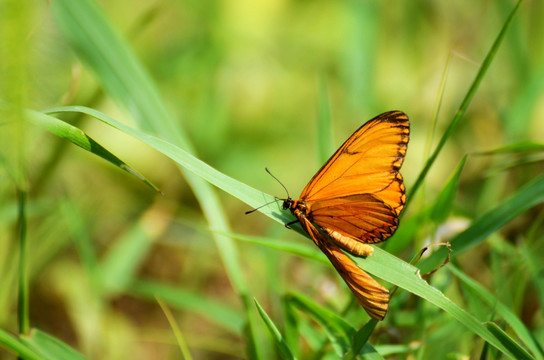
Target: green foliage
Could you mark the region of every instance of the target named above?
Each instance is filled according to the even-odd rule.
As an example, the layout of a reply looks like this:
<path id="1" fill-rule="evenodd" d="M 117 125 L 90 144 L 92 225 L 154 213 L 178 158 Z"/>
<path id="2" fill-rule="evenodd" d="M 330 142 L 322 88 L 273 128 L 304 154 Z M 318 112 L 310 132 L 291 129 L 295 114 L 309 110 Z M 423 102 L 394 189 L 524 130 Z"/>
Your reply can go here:
<path id="1" fill-rule="evenodd" d="M 256 299 L 255 300 L 255 304 L 260 315 L 266 325 L 276 344 L 279 354 L 282 359 L 296 359 L 291 351 L 288 346 L 285 340 L 274 323 Z"/>
<path id="2" fill-rule="evenodd" d="M 430 218 L 436 223 L 441 223 L 445 221 L 448 217 L 452 211 L 454 202 L 455 196 L 457 192 L 460 180 L 461 173 L 466 162 L 467 157 L 465 155 L 459 164 L 454 173 L 450 179 L 446 184 L 440 193 L 437 197 L 433 206 L 430 211 Z"/>
<path id="3" fill-rule="evenodd" d="M 153 7 L 137 2 L 53 1 L 47 8 L 9 7 L 10 0 L 0 6 L 0 55 L 2 127 L 0 153 L 3 181 L 0 186 L 0 359 L 157 358 L 191 358 L 380 359 L 491 358 L 544 359 L 544 287 L 543 278 L 544 194 L 542 126 L 539 104 L 543 91 L 541 2 L 480 4 L 407 2 L 394 7 L 378 1 L 217 3 L 203 1 L 163 2 Z M 270 192 L 285 193 L 262 169 L 267 165 L 296 197 L 295 186 L 302 187 L 341 141 L 373 115 L 398 108 L 410 115 L 412 132 L 403 172 L 410 200 L 395 236 L 366 259 L 353 258 L 359 267 L 395 287 L 387 316 L 381 323 L 368 318 L 325 258 L 309 240 L 283 228 L 293 217 Z M 450 263 L 426 279 L 420 276 L 445 262 L 447 249 L 440 248 L 414 266 L 407 262 L 430 240 L 451 243 Z M 425 138 L 432 138 L 435 132 L 441 137 L 428 159 L 422 159 Z M 270 202 L 255 214 L 244 216 L 243 212 Z M 293 230 L 306 236 L 298 225 Z"/>

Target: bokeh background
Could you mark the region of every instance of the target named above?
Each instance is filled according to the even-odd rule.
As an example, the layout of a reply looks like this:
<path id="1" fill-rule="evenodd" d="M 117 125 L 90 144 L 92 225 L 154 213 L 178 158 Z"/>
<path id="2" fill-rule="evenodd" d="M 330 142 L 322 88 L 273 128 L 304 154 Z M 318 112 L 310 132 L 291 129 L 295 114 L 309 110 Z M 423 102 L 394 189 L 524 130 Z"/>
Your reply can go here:
<path id="1" fill-rule="evenodd" d="M 382 112 L 395 109 L 405 111 L 411 119 L 411 140 L 402 172 L 409 189 L 466 94 L 482 62 L 515 3 L 511 1 L 411 1 L 203 0 L 129 1 L 96 1 L 108 22 L 129 45 L 158 88 L 166 107 L 195 148 L 195 155 L 218 170 L 268 194 L 285 197 L 284 189 L 263 170 L 266 165 L 296 197 L 322 163 L 317 137 L 317 119 L 330 110 L 333 149 L 365 121 Z M 167 301 L 195 359 L 247 359 L 243 304 L 228 278 L 209 226 L 190 188 L 172 161 L 143 144 L 88 117 L 74 114 L 62 116 L 152 181 L 163 194 L 156 193 L 139 180 L 74 145 L 35 128 L 29 128 L 26 145 L 29 186 L 30 298 L 30 324 L 73 346 L 90 359 L 175 359 L 181 356 L 170 326 L 153 293 L 171 294 Z M 428 242 L 447 239 L 543 171 L 543 150 L 480 154 L 514 144 L 541 143 L 544 136 L 544 2 L 524 1 L 460 126 L 449 140 L 403 220 L 418 216 L 433 203 L 464 155 L 469 153 L 451 215 L 442 224 L 422 221 L 401 246 L 390 245 L 394 254 L 407 261 Z M 108 95 L 94 71 L 82 62 L 53 13 L 54 1 L 33 1 L 21 11 L 23 21 L 3 21 L 4 34 L 23 34 L 26 107 L 38 110 L 64 105 L 85 105 L 132 125 L 130 111 Z M 542 272 L 543 247 L 542 204 L 521 215 L 490 239 L 457 259 L 464 272 L 487 287 L 501 301 L 507 303 L 540 341 L 544 339 Z M 257 298 L 277 324 L 282 324 L 281 296 L 290 290 L 302 293 L 339 314 L 353 297 L 330 266 L 254 244 L 233 240 L 251 297 Z M 404 293 L 391 308 L 400 315 L 379 325 L 374 339 L 377 344 L 403 345 L 406 349 L 390 358 L 468 358 L 482 353 L 483 342 L 443 314 L 421 326 L 423 301 Z M 14 185 L 5 173 L 1 182 L 0 281 L 0 328 L 16 332 L 16 261 Z M 249 206 L 220 190 L 216 191 L 233 233 L 265 237 L 310 244 L 309 240 L 257 213 L 244 215 Z M 437 281 L 453 300 L 477 313 L 448 276 L 437 273 Z M 264 324 L 256 317 L 259 351 L 265 359 L 277 357 Z M 102 279 L 93 278 L 84 254 L 93 253 Z M 301 358 L 312 358 L 316 350 L 301 336 Z M 354 306 L 348 317 L 360 325 L 369 318 Z M 316 324 L 308 320 L 306 331 L 323 332 Z M 15 358 L 0 348 L 0 358 Z M 528 237 L 532 241 L 527 249 L 520 244 Z M 520 253 L 532 255 L 530 265 Z M 97 293 L 97 286 L 108 290 Z"/>

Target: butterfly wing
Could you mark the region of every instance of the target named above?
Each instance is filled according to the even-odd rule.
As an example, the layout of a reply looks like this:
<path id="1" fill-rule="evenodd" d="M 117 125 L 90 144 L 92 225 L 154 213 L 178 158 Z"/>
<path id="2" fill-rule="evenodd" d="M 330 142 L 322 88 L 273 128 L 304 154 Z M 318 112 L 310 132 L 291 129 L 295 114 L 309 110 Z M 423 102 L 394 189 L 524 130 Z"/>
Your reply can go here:
<path id="1" fill-rule="evenodd" d="M 371 317 L 378 320 L 383 320 L 387 312 L 389 300 L 389 291 L 376 281 L 369 275 L 358 267 L 339 247 L 327 240 L 307 218 L 299 213 L 297 216 L 304 230 L 309 234 L 312 239 L 320 249 L 328 258 L 350 289 L 354 294 L 362 306 Z"/>
<path id="2" fill-rule="evenodd" d="M 398 214 L 389 206 L 373 194 L 356 194 L 351 195 L 315 201 L 307 205 L 309 216 L 312 222 L 318 225 L 338 244 L 353 254 L 366 256 L 372 252 L 371 248 L 360 243 L 375 243 L 386 240 L 394 233 L 398 226 Z"/>
<path id="3" fill-rule="evenodd" d="M 300 199 L 308 204 L 326 199 L 339 198 L 345 196 L 357 194 L 372 194 L 380 199 L 398 215 L 404 207 L 406 201 L 405 190 L 402 177 L 399 172 L 405 156 L 410 133 L 408 117 L 401 111 L 391 111 L 382 114 L 370 120 L 358 129 L 332 156 L 313 177 L 302 192 Z"/>
<path id="4" fill-rule="evenodd" d="M 336 244 L 340 245 L 355 254 L 369 256 L 373 249 L 367 244 L 382 241 L 392 235 L 398 226 L 398 216 L 404 207 L 406 200 L 404 184 L 399 171 L 404 159 L 409 138 L 409 122 L 407 116 L 398 110 L 382 114 L 367 122 L 354 133 L 318 171 L 303 190 L 300 199 L 292 203 L 291 210 L 300 222 L 303 228 L 329 259 L 363 307 L 371 317 L 380 320 L 384 318 L 388 308 L 389 291 L 356 266 L 353 262 Z M 322 228 L 335 243 L 330 242 L 312 223 Z"/>

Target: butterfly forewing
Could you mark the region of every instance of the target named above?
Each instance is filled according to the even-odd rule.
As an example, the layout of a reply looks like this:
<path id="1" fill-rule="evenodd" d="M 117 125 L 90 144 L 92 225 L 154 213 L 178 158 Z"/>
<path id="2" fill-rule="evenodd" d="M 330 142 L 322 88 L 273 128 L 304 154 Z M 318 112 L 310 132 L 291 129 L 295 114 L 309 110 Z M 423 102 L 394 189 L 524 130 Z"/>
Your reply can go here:
<path id="1" fill-rule="evenodd" d="M 339 197 L 347 195 L 368 193 L 376 194 L 385 190 L 395 181 L 399 179 L 397 175 L 404 158 L 409 137 L 409 122 L 407 116 L 399 111 L 392 111 L 380 115 L 366 123 L 353 134 L 322 167 L 310 181 L 304 189 L 300 198 L 307 203 L 318 200 Z M 386 196 L 388 201 L 392 201 L 391 207 L 395 208 L 401 203 L 400 198 L 404 193 L 397 192 L 397 198 L 392 199 L 391 196 Z"/>
<path id="2" fill-rule="evenodd" d="M 375 193 L 374 195 L 382 200 L 384 203 L 389 205 L 395 212 L 397 216 L 398 216 L 404 207 L 406 202 L 405 187 L 403 181 L 402 175 L 398 172 L 395 178 L 387 187 L 382 190 Z"/>

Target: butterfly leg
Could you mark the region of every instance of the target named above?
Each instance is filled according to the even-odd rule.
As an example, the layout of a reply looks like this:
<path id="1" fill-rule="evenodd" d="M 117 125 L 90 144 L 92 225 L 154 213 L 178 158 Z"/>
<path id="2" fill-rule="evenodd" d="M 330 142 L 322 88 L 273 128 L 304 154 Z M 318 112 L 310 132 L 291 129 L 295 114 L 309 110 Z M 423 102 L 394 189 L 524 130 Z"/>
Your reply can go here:
<path id="1" fill-rule="evenodd" d="M 298 218 L 297 220 L 295 220 L 285 224 L 285 227 L 289 229 L 291 229 L 291 225 L 295 224 L 299 222 Z"/>

